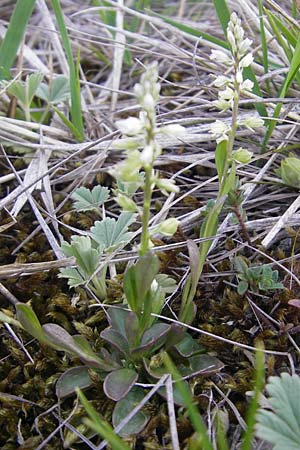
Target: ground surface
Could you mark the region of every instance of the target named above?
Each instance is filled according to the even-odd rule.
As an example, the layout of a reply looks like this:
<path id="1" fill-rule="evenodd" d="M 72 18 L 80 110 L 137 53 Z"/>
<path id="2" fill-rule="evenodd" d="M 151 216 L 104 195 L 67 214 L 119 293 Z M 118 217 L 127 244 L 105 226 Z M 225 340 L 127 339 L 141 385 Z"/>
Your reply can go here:
<path id="1" fill-rule="evenodd" d="M 207 201 L 216 197 L 218 189 L 214 159 L 215 142 L 208 131 L 210 123 L 219 118 L 230 121 L 230 113 L 220 113 L 211 104 L 217 97 L 217 90 L 212 84 L 214 77 L 224 72 L 225 67 L 211 62 L 209 57 L 213 44 L 176 28 L 148 10 L 135 14 L 124 9 L 126 30 L 116 35 L 95 10 L 90 10 L 93 2 L 61 0 L 75 56 L 80 49 L 82 106 L 85 128 L 84 142 L 79 143 L 54 112 L 49 113 L 43 125 L 37 125 L 42 104 L 37 101 L 27 122 L 19 104 L 11 115 L 12 98 L 3 92 L 1 98 L 0 137 L 3 147 L 0 163 L 0 204 L 1 208 L 0 243 L 1 310 L 14 318 L 14 306 L 9 293 L 21 302 L 30 303 L 41 323 L 53 322 L 62 326 L 71 334 L 79 333 L 88 338 L 97 350 L 102 344 L 99 334 L 107 325 L 103 310 L 88 307 L 96 302 L 85 288 L 70 291 L 65 280 L 58 278 L 58 269 L 69 262 L 58 258 L 61 239 L 69 240 L 75 229 L 87 230 L 97 218 L 95 213 L 74 212 L 70 195 L 79 186 L 93 187 L 99 184 L 113 189 L 115 180 L 109 175 L 110 168 L 123 158 L 121 152 L 111 151 L 111 142 L 118 134 L 115 121 L 137 112 L 132 89 L 143 71 L 143 65 L 158 60 L 162 88 L 157 119 L 162 123 L 179 123 L 187 128 L 181 140 L 168 138 L 156 168 L 167 178 L 174 177 L 181 192 L 173 197 L 167 207 L 169 217 L 179 218 L 180 227 L 174 237 L 157 239 L 162 272 L 170 275 L 179 283 L 188 271 L 186 239 L 198 239 L 203 209 Z M 240 130 L 235 143 L 236 149 L 242 146 L 254 153 L 254 161 L 237 169 L 244 192 L 243 207 L 250 245 L 246 240 L 238 222 L 230 219 L 225 210 L 220 219 L 219 236 L 210 254 L 198 287 L 195 302 L 198 309 L 191 333 L 210 353 L 222 361 L 224 369 L 210 377 L 194 377 L 190 382 L 196 401 L 213 434 L 212 419 L 217 408 L 228 412 L 231 449 L 238 448 L 254 372 L 254 348 L 258 340 L 263 340 L 265 348 L 271 351 L 266 357 L 266 375 L 277 375 L 284 371 L 299 370 L 298 308 L 287 303 L 299 297 L 298 265 L 299 245 L 298 236 L 297 189 L 284 185 L 274 171 L 288 151 L 298 152 L 296 97 L 299 85 L 295 82 L 281 111 L 281 116 L 263 156 L 259 154 L 265 131 Z M 60 374 L 79 362 L 35 341 L 26 333 L 2 324 L 0 330 L 0 425 L 1 429 L 0 446 L 3 450 L 44 448 L 51 450 L 66 448 L 83 449 L 92 447 L 83 443 L 65 426 L 58 430 L 58 426 L 71 412 L 75 404 L 74 395 L 63 401 L 58 410 L 55 384 Z M 55 21 L 49 2 L 39 1 L 29 22 L 22 54 L 15 63 L 14 75 L 41 71 L 46 81 L 56 74 L 68 75 L 68 67 L 58 35 L 51 29 Z M 242 19 L 246 34 L 252 39 L 257 58 L 253 67 L 271 115 L 289 62 L 276 39 L 269 42 L 271 66 L 265 75 L 261 61 L 260 36 L 256 1 L 234 4 Z M 151 2 L 151 10 L 201 31 L 224 39 L 212 2 L 158 2 Z M 238 295 L 233 257 L 238 254 L 254 265 L 272 263 L 272 268 L 278 270 L 284 289 Z M 150 403 L 151 419 L 147 426 L 130 444 L 135 449 L 172 448 L 166 404 L 160 397 L 154 397 Z M 96 408 L 110 421 L 114 402 L 107 399 L 95 374 L 94 385 L 86 394 Z M 121 280 L 128 260 L 137 254 L 133 245 L 120 253 L 124 261 L 117 264 L 118 277 L 109 283 L 109 297 L 114 303 L 121 299 Z M 181 448 L 187 448 L 193 431 L 184 411 L 177 409 L 177 425 Z M 1 7 L 1 34 L 10 19 L 14 2 L 5 1 Z M 81 418 L 87 415 L 80 405 L 68 423 L 85 433 Z M 157 217 L 167 199 L 157 192 L 153 201 L 152 216 Z M 255 110 L 252 100 L 242 98 L 239 115 L 244 116 Z M 116 51 L 115 40 L 122 40 L 125 35 L 128 52 L 123 60 Z M 180 306 L 181 285 L 168 303 L 176 315 Z M 116 218 L 119 210 L 114 200 L 106 204 L 107 214 Z M 66 108 L 61 102 L 57 107 L 66 112 Z M 290 15 L 290 6 L 281 5 Z M 254 448 L 267 448 L 257 442 Z M 93 438 L 94 446 L 101 441 Z M 136 202 L 142 201 L 138 192 Z"/>

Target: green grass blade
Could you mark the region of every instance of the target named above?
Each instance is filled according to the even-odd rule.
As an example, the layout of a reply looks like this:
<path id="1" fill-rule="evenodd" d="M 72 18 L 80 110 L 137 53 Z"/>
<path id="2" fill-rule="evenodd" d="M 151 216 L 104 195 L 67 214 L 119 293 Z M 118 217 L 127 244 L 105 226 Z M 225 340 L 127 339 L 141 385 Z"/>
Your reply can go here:
<path id="1" fill-rule="evenodd" d="M 213 450 L 213 447 L 211 443 L 207 434 L 207 430 L 198 409 L 194 403 L 192 396 L 187 387 L 181 380 L 181 377 L 172 361 L 169 356 L 165 352 L 163 359 L 166 367 L 168 371 L 172 376 L 173 380 L 176 380 L 176 384 L 180 393 L 182 397 L 187 411 L 193 426 L 198 435 L 199 444 L 201 449 L 206 450 Z"/>
<path id="2" fill-rule="evenodd" d="M 297 74 L 299 70 L 300 66 L 300 34 L 297 42 L 290 65 L 289 71 L 286 77 L 279 95 L 279 98 L 285 98 L 286 95 L 290 86 Z M 261 149 L 262 154 L 265 150 L 267 144 L 276 126 L 279 115 L 282 107 L 282 103 L 278 103 L 274 111 L 273 116 L 274 120 L 268 121 L 267 131 L 263 141 Z"/>
<path id="3" fill-rule="evenodd" d="M 292 57 L 292 52 L 291 48 L 287 45 L 285 40 L 282 36 L 282 32 L 277 25 L 275 20 L 275 16 L 269 11 L 265 10 L 270 25 L 272 29 L 278 43 L 285 53 L 289 61 L 291 61 Z M 295 47 L 296 43 L 294 43 Z"/>
<path id="4" fill-rule="evenodd" d="M 105 421 L 104 421 L 91 405 L 87 399 L 81 391 L 77 388 L 77 393 L 86 411 L 90 418 L 85 420 L 86 424 L 95 431 L 104 439 L 108 441 L 108 442 L 114 450 L 130 450 L 130 447 L 116 434 L 111 426 Z"/>
<path id="5" fill-rule="evenodd" d="M 52 0 L 52 6 L 55 13 L 56 18 L 58 26 L 61 36 L 64 49 L 65 50 L 68 62 L 70 75 L 71 108 L 71 112 L 72 120 L 73 124 L 77 130 L 82 142 L 84 138 L 84 131 L 82 115 L 80 94 L 78 72 L 75 66 L 71 46 L 66 27 L 62 11 L 59 0 Z"/>
<path id="6" fill-rule="evenodd" d="M 243 438 L 243 442 L 241 450 L 252 450 L 252 440 L 254 436 L 254 428 L 256 421 L 256 415 L 259 405 L 259 398 L 263 388 L 264 384 L 264 354 L 261 348 L 257 348 L 256 355 L 256 365 L 255 380 L 254 393 L 249 407 L 247 413 L 247 427 L 244 433 Z"/>
<path id="7" fill-rule="evenodd" d="M 35 0 L 18 0 L 15 7 L 6 33 L 0 48 L 0 79 L 6 78 L 7 75 L 13 64 L 19 47 L 21 43 L 24 36 L 26 27 L 29 19 L 31 15 L 35 4 Z"/>
<path id="8" fill-rule="evenodd" d="M 57 114 L 65 125 L 66 125 L 77 140 L 80 141 L 82 140 L 82 136 L 81 135 L 73 123 L 60 111 L 57 107 L 52 104 L 51 106 L 52 108 Z"/>
<path id="9" fill-rule="evenodd" d="M 228 23 L 230 19 L 230 11 L 227 5 L 226 0 L 214 0 L 214 5 L 221 25 L 224 33 L 226 37 L 226 34 Z"/>
<path id="10" fill-rule="evenodd" d="M 269 68 L 268 55 L 268 49 L 266 37 L 264 22 L 263 17 L 263 13 L 262 0 L 258 0 L 259 19 L 260 23 L 260 34 L 261 38 L 262 54 L 262 58 L 264 70 L 264 74 L 268 73 Z"/>

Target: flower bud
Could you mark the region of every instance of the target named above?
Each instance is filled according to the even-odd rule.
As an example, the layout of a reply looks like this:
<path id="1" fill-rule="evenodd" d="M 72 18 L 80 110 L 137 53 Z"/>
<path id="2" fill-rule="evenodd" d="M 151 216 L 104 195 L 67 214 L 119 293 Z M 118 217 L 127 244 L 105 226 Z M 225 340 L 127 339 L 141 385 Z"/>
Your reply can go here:
<path id="1" fill-rule="evenodd" d="M 253 57 L 251 53 L 246 54 L 244 57 L 243 57 L 239 63 L 239 67 L 242 68 L 243 68 L 247 67 L 251 65 L 253 61 Z"/>
<path id="2" fill-rule="evenodd" d="M 153 162 L 154 154 L 154 150 L 153 145 L 149 144 L 148 146 L 147 144 L 141 154 L 140 159 L 144 167 L 146 167 L 150 166 Z"/>
<path id="3" fill-rule="evenodd" d="M 228 85 L 231 81 L 231 79 L 225 76 L 221 75 L 214 80 L 213 85 L 221 88 Z"/>
<path id="4" fill-rule="evenodd" d="M 244 126 L 252 131 L 255 131 L 252 129 L 262 127 L 264 124 L 264 120 L 258 117 L 252 116 L 249 117 L 244 119 L 239 122 L 239 126 L 240 125 Z"/>
<path id="5" fill-rule="evenodd" d="M 175 183 L 173 180 L 164 178 L 158 178 L 155 183 L 156 183 L 156 186 L 161 190 L 164 195 L 168 195 L 169 192 L 178 193 L 179 191 L 179 187 L 175 185 Z"/>
<path id="6" fill-rule="evenodd" d="M 118 204 L 124 211 L 133 212 L 137 212 L 138 210 L 138 208 L 136 204 L 132 199 L 125 195 L 121 193 L 118 193 L 115 199 Z"/>
<path id="7" fill-rule="evenodd" d="M 171 218 L 167 219 L 158 225 L 155 231 L 160 233 L 166 236 L 172 236 L 177 230 L 179 223 L 179 221 L 175 218 Z"/>
<path id="8" fill-rule="evenodd" d="M 233 157 L 235 161 L 239 163 L 246 164 L 250 162 L 252 157 L 253 153 L 243 148 L 239 148 L 238 150 L 233 153 Z"/>
<path id="9" fill-rule="evenodd" d="M 177 124 L 171 124 L 169 125 L 164 126 L 160 128 L 159 127 L 159 132 L 165 134 L 170 135 L 175 137 L 179 137 L 186 133 L 185 132 L 185 127 L 182 126 Z"/>
<path id="10" fill-rule="evenodd" d="M 142 129 L 142 125 L 140 120 L 138 118 L 134 117 L 129 117 L 129 118 L 122 120 L 116 121 L 116 125 L 118 129 L 122 132 L 122 134 L 129 136 L 133 136 L 141 133 Z"/>
<path id="11" fill-rule="evenodd" d="M 147 111 L 150 112 L 155 108 L 155 102 L 153 96 L 149 93 L 147 93 L 143 98 L 141 102 L 142 107 Z"/>
<path id="12" fill-rule="evenodd" d="M 112 146 L 114 149 L 127 150 L 134 150 L 138 149 L 141 144 L 141 142 L 136 139 L 132 138 L 129 138 L 125 139 L 119 139 L 113 142 Z"/>
<path id="13" fill-rule="evenodd" d="M 281 161 L 281 165 L 280 169 L 275 172 L 279 174 L 284 183 L 286 184 L 300 189 L 300 159 L 295 157 L 290 156 Z"/>
<path id="14" fill-rule="evenodd" d="M 228 54 L 223 51 L 219 50 L 212 50 L 211 52 L 210 59 L 227 65 L 231 65 L 232 63 L 232 59 Z"/>

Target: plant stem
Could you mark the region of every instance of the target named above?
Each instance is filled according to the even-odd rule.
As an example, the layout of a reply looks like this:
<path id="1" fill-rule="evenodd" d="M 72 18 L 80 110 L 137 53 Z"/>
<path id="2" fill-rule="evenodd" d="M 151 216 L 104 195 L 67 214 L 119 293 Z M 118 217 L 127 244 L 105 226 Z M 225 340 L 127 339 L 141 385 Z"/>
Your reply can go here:
<path id="1" fill-rule="evenodd" d="M 152 167 L 145 169 L 145 173 L 144 196 L 143 208 L 142 221 L 142 225 L 141 246 L 139 252 L 141 256 L 145 255 L 149 249 L 149 237 L 148 226 L 150 214 L 151 196 L 152 195 L 151 182 Z"/>

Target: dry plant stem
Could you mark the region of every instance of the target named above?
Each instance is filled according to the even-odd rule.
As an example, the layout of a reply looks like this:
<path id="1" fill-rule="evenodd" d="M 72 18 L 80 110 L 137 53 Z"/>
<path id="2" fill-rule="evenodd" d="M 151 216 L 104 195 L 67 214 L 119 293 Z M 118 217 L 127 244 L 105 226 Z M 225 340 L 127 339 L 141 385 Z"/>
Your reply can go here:
<path id="1" fill-rule="evenodd" d="M 233 212 L 235 215 L 239 223 L 242 235 L 249 245 L 253 244 L 251 242 L 251 240 L 249 234 L 244 221 L 240 212 L 237 205 L 234 205 L 232 208 Z"/>

